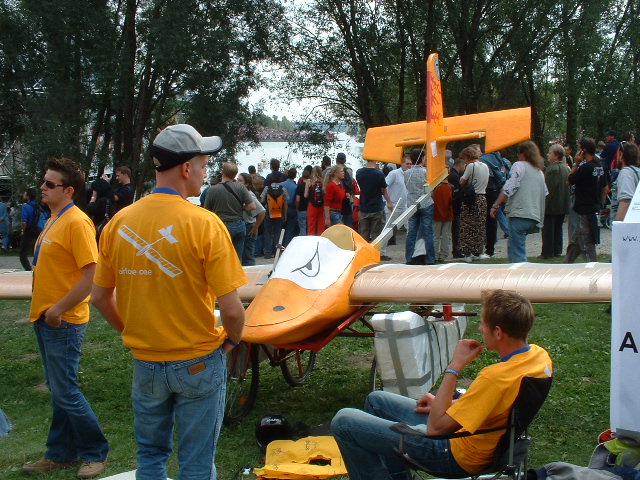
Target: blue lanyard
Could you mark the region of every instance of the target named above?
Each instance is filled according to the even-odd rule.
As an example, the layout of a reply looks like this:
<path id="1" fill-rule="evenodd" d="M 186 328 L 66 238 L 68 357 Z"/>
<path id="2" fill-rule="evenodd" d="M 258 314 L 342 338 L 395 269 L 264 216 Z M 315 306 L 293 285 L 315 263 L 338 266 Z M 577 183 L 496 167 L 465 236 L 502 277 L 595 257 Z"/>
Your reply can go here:
<path id="1" fill-rule="evenodd" d="M 504 357 L 499 361 L 503 362 L 507 361 L 514 356 L 521 353 L 524 353 L 530 350 L 530 345 L 526 345 L 526 346 L 516 350 L 510 353 Z"/>
<path id="2" fill-rule="evenodd" d="M 164 187 L 155 187 L 151 193 L 154 194 L 159 193 L 175 195 L 182 197 L 180 193 L 173 189 Z"/>
<path id="3" fill-rule="evenodd" d="M 66 206 L 65 206 L 55 218 L 50 219 L 42 233 L 39 236 L 35 247 L 33 260 L 32 264 L 36 266 L 42 242 L 46 234 L 51 228 L 56 221 L 68 210 L 74 206 L 74 202 L 73 201 Z"/>

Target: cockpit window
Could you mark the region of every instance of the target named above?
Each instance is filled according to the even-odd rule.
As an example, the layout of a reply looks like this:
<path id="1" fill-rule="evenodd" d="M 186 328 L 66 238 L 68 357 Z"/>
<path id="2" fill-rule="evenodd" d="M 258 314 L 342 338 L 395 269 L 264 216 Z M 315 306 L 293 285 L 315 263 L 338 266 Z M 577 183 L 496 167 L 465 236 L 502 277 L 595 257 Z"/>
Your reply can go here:
<path id="1" fill-rule="evenodd" d="M 326 238 L 315 236 L 301 236 L 293 238 L 281 257 L 271 278 L 280 278 L 289 280 L 308 290 L 319 290 L 327 288 L 335 282 L 354 258 L 356 252 L 342 249 Z"/>

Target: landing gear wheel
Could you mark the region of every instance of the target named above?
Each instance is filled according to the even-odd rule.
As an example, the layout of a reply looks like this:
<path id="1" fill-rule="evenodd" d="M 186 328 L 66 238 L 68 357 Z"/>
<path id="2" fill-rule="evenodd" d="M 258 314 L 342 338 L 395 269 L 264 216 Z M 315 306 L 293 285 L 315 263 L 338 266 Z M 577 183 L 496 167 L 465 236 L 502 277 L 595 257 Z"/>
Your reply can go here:
<path id="1" fill-rule="evenodd" d="M 257 396 L 259 381 L 259 360 L 258 358 L 259 346 L 242 342 L 237 347 L 227 353 L 227 372 L 228 370 L 225 415 L 223 421 L 225 425 L 231 425 L 236 423 L 249 414 L 256 400 Z"/>
<path id="2" fill-rule="evenodd" d="M 312 371 L 316 360 L 316 352 L 308 350 L 279 350 L 279 356 L 285 359 L 280 365 L 284 378 L 291 386 L 295 387 L 304 383 Z"/>

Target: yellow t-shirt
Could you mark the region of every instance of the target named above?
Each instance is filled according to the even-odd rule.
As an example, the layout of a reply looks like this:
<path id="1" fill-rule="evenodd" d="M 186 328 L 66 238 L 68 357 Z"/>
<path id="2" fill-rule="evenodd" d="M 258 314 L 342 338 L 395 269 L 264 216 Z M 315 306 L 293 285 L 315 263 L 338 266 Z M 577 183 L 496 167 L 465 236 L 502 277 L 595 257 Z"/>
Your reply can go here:
<path id="1" fill-rule="evenodd" d="M 191 203 L 177 195 L 154 192 L 117 213 L 106 226 L 100 237 L 100 253 L 94 283 L 105 288 L 116 287 L 116 303 L 125 326 L 122 335 L 123 341 L 132 351 L 135 358 L 150 361 L 174 361 L 185 360 L 208 354 L 220 346 L 226 337 L 223 327 L 216 328 L 214 306 L 216 297 L 229 293 L 246 283 L 247 279 L 240 264 L 225 226 L 215 214 Z"/>
<path id="2" fill-rule="evenodd" d="M 544 378 L 552 376 L 552 362 L 547 352 L 539 346 L 531 344 L 529 351 L 517 354 L 505 361 L 484 368 L 472 383 L 466 393 L 447 410 L 447 414 L 456 420 L 462 427 L 461 431 L 474 432 L 481 429 L 489 429 L 507 425 L 511 408 L 518 394 L 522 377 Z M 452 439 L 450 442 L 453 455 L 458 464 L 469 473 L 476 473 L 491 464 L 496 447 L 504 431 L 498 431 L 480 435 Z"/>
<path id="3" fill-rule="evenodd" d="M 39 255 L 33 273 L 34 277 L 32 299 L 30 311 L 30 321 L 36 321 L 44 312 L 68 293 L 81 277 L 81 268 L 92 263 L 96 263 L 98 255 L 93 223 L 88 216 L 75 205 L 59 216 L 51 216 L 36 243 L 40 245 Z M 89 316 L 88 295 L 83 301 L 63 314 L 60 318 L 67 322 L 77 324 L 88 323 Z"/>

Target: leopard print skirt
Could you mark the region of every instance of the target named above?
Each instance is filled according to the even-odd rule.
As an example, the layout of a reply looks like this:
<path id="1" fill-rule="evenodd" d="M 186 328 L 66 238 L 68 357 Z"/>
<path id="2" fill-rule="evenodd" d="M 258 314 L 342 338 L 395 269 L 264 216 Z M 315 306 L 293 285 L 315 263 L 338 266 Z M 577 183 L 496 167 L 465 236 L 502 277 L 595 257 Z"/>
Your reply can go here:
<path id="1" fill-rule="evenodd" d="M 476 195 L 475 201 L 475 205 L 462 204 L 461 220 L 460 249 L 466 257 L 472 255 L 477 256 L 483 253 L 485 242 L 485 233 L 487 209 L 487 201 L 485 195 Z"/>

